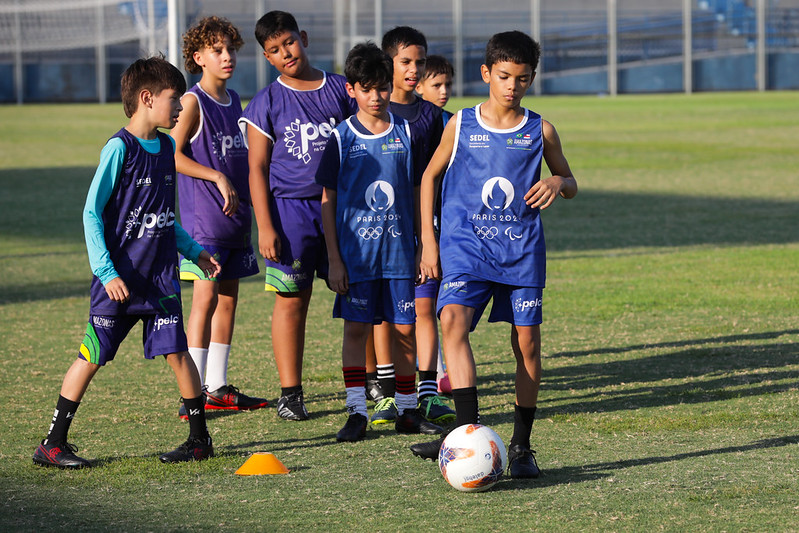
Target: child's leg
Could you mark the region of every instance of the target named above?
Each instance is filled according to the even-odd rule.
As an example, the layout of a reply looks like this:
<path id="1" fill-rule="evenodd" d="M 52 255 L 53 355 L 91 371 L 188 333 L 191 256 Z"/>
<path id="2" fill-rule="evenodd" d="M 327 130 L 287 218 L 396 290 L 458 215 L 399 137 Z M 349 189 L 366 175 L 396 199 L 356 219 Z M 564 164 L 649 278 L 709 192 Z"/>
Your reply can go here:
<path id="1" fill-rule="evenodd" d="M 365 385 L 366 375 L 366 348 L 367 340 L 370 334 L 371 324 L 345 320 L 343 331 L 342 352 L 342 370 L 345 382 L 346 396 L 346 409 L 348 413 L 348 419 L 344 426 L 336 434 L 337 441 L 357 441 L 364 438 L 367 424 L 367 410 Z"/>
<path id="2" fill-rule="evenodd" d="M 180 393 L 184 400 L 190 426 L 190 437 L 204 438 L 208 437 L 205 415 L 204 400 L 202 393 L 202 387 L 198 373 L 191 357 L 188 352 L 179 352 L 166 355 L 166 360 L 174 372 Z"/>
<path id="3" fill-rule="evenodd" d="M 195 280 L 193 284 L 193 292 L 191 310 L 188 320 L 186 333 L 190 353 L 202 382 L 204 382 L 206 371 L 209 343 L 211 339 L 211 328 L 212 320 L 218 301 L 218 289 L 219 285 L 216 281 L 204 280 Z"/>
<path id="4" fill-rule="evenodd" d="M 304 348 L 307 313 L 312 291 L 312 286 L 297 293 L 277 293 L 272 319 L 272 337 L 273 349 L 281 386 L 285 388 L 301 386 L 302 382 L 302 365 Z"/>
<path id="5" fill-rule="evenodd" d="M 415 298 L 416 316 L 416 340 L 419 375 L 419 386 L 418 395 L 420 401 L 429 396 L 437 395 L 438 355 L 439 342 L 437 322 L 435 314 L 435 298 Z"/>
<path id="6" fill-rule="evenodd" d="M 390 334 L 390 351 L 396 372 L 396 391 L 395 396 L 398 414 L 402 414 L 405 410 L 414 410 L 417 406 L 417 396 L 415 388 L 416 366 L 416 351 L 415 324 L 391 324 L 384 322 L 380 326 L 386 326 Z"/>
<path id="7" fill-rule="evenodd" d="M 101 366 L 90 362 L 78 357 L 72 364 L 66 373 L 63 380 L 60 394 L 45 444 L 51 442 L 66 443 L 69 429 L 72 421 L 88 386 L 92 379 Z"/>
<path id="8" fill-rule="evenodd" d="M 227 370 L 231 343 L 233 335 L 239 287 L 239 279 L 229 279 L 218 282 L 218 288 L 217 301 L 210 325 L 210 338 L 207 368 L 205 383 L 210 391 L 215 391 L 227 385 Z"/>
<path id="9" fill-rule="evenodd" d="M 476 382 L 476 368 L 469 338 L 475 308 L 456 304 L 448 304 L 443 307 L 440 315 L 442 330 L 442 344 L 449 374 L 456 414 L 456 426 L 479 422 L 479 415 Z"/>
<path id="10" fill-rule="evenodd" d="M 377 374 L 384 396 L 389 397 L 394 397 L 396 388 L 396 367 L 392 356 L 393 342 L 391 325 L 385 322 L 373 326 L 370 341 L 375 354 Z"/>
<path id="11" fill-rule="evenodd" d="M 516 361 L 516 402 L 514 431 L 510 444 L 520 444 L 528 448 L 530 447 L 530 436 L 533 423 L 541 377 L 540 336 L 540 325 L 532 326 L 512 326 L 511 333 L 511 341 Z"/>

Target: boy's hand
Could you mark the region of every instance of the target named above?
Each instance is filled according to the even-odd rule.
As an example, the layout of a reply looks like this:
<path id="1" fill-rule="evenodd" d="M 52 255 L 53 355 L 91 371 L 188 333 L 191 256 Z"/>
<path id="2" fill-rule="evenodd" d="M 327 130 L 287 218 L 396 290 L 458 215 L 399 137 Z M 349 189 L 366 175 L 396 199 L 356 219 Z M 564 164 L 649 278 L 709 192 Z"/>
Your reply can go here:
<path id="1" fill-rule="evenodd" d="M 343 262 L 333 260 L 335 261 L 329 261 L 328 284 L 329 288 L 340 295 L 345 295 L 348 291 L 348 277 L 346 272 L 346 268 Z"/>
<path id="2" fill-rule="evenodd" d="M 221 266 L 216 259 L 207 252 L 208 251 L 203 250 L 200 255 L 196 263 L 208 278 L 215 278 L 221 273 Z"/>
<path id="3" fill-rule="evenodd" d="M 111 280 L 105 285 L 105 289 L 109 298 L 113 301 L 120 303 L 124 303 L 128 301 L 130 297 L 129 291 L 124 281 L 119 276 Z"/>
<path id="4" fill-rule="evenodd" d="M 564 185 L 564 178 L 560 176 L 553 176 L 539 180 L 527 193 L 524 197 L 526 204 L 532 208 L 539 208 L 542 210 L 550 206 L 560 194 Z"/>
<path id="5" fill-rule="evenodd" d="M 259 227 L 259 250 L 262 256 L 266 259 L 273 262 L 279 262 L 281 257 L 282 245 L 280 237 L 276 231 L 272 228 L 266 229 L 261 232 Z"/>
<path id="6" fill-rule="evenodd" d="M 216 184 L 224 201 L 223 210 L 224 214 L 228 216 L 233 216 L 237 211 L 240 202 L 238 194 L 235 188 L 230 181 L 224 174 L 220 174 L 216 182 Z"/>
<path id="7" fill-rule="evenodd" d="M 419 284 L 423 284 L 429 279 L 440 279 L 439 254 L 438 244 L 435 242 L 426 245 L 422 245 L 418 268 L 419 272 L 418 274 Z"/>

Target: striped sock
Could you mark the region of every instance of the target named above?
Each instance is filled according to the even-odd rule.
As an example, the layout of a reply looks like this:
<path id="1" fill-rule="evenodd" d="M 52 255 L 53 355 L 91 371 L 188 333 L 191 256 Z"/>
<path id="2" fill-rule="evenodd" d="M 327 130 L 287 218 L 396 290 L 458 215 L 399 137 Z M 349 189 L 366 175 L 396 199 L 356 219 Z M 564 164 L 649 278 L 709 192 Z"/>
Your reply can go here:
<path id="1" fill-rule="evenodd" d="M 366 375 L 366 371 L 365 367 L 343 367 L 343 372 L 346 391 L 346 407 L 348 414 L 360 414 L 367 417 L 367 408 L 365 387 Z"/>
<path id="2" fill-rule="evenodd" d="M 414 374 L 407 376 L 402 376 L 398 375 L 396 378 L 396 394 L 395 396 L 398 414 L 402 414 L 407 410 L 414 410 L 417 406 L 417 397 L 415 387 L 415 375 Z"/>
<path id="3" fill-rule="evenodd" d="M 437 376 L 437 371 L 422 371 L 420 370 L 418 374 L 419 375 L 418 390 L 418 398 L 420 402 L 425 398 L 431 396 L 436 396 L 438 391 Z"/>
<path id="4" fill-rule="evenodd" d="M 392 397 L 395 395 L 396 387 L 396 382 L 394 366 L 393 364 L 381 365 L 377 364 L 377 373 L 379 382 L 383 391 L 384 396 L 388 397 Z"/>

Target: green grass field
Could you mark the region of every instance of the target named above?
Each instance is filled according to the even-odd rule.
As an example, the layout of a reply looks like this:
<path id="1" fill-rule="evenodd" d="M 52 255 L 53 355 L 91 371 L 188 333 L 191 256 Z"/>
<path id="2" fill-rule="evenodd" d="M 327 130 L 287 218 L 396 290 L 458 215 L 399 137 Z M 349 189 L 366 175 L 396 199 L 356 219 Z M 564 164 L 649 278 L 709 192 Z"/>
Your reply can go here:
<path id="1" fill-rule="evenodd" d="M 218 457 L 198 464 L 161 465 L 157 455 L 184 441 L 188 427 L 176 417 L 179 393 L 164 360 L 144 361 L 137 331 L 126 341 L 116 361 L 98 373 L 81 406 L 69 436 L 96 468 L 72 472 L 34 467 L 30 457 L 48 427 L 63 375 L 77 353 L 87 320 L 90 272 L 82 240 L 81 208 L 102 143 L 126 122 L 120 105 L 0 106 L 0 346 L 0 412 L 0 523 L 4 531 L 74 530 L 79 531 L 523 531 L 799 531 L 799 178 L 797 152 L 799 102 L 796 93 L 755 93 L 527 99 L 526 103 L 556 125 L 581 191 L 573 201 L 560 200 L 544 214 L 550 255 L 543 333 L 544 375 L 532 441 L 545 476 L 530 482 L 505 479 L 487 493 L 463 494 L 448 487 L 435 465 L 412 456 L 407 447 L 420 438 L 398 435 L 391 429 L 371 429 L 365 442 L 337 445 L 334 436 L 345 420 L 340 358 L 341 323 L 330 318 L 333 295 L 319 282 L 312 304 L 305 365 L 305 390 L 311 421 L 296 424 L 279 420 L 273 407 L 280 391 L 269 336 L 273 297 L 264 293 L 261 277 L 243 282 L 229 378 L 245 392 L 269 397 L 272 407 L 256 412 L 208 416 Z M 471 339 L 477 356 L 482 419 L 508 441 L 512 430 L 513 370 L 506 325 L 481 323 Z M 233 473 L 255 451 L 273 452 L 292 472 L 283 476 L 238 477 Z M 190 306 L 191 288 L 186 286 L 183 303 Z"/>

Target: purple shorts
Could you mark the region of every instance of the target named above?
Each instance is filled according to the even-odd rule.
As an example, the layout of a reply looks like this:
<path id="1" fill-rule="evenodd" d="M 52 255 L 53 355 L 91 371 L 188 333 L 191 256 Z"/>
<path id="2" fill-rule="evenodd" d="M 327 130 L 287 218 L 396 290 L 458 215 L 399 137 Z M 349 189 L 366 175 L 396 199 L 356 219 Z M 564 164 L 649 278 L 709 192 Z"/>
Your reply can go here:
<path id="1" fill-rule="evenodd" d="M 321 219 L 321 200 L 315 199 L 273 198 L 271 204 L 273 224 L 281 240 L 282 249 L 280 262 L 273 262 L 265 259 L 266 271 L 265 290 L 274 292 L 287 293 L 299 292 L 311 286 L 315 275 L 326 280 L 328 271 L 327 255 Z"/>
<path id="2" fill-rule="evenodd" d="M 420 285 L 415 285 L 415 296 L 418 300 L 418 298 L 431 298 L 435 299 L 438 295 L 440 284 L 440 280 L 430 278 L 424 283 Z"/>
<path id="3" fill-rule="evenodd" d="M 182 352 L 188 349 L 187 340 L 184 329 L 182 312 L 179 310 L 172 313 L 145 315 L 90 315 L 86 333 L 79 351 L 79 357 L 91 363 L 101 366 L 114 359 L 120 345 L 137 322 L 142 321 L 143 325 L 142 339 L 144 348 L 144 354 L 147 359 L 152 359 L 160 355 Z"/>
<path id="4" fill-rule="evenodd" d="M 439 292 L 437 306 L 437 313 L 439 317 L 444 306 L 451 304 L 456 304 L 474 308 L 475 312 L 470 329 L 474 330 L 489 301 L 493 299 L 492 307 L 488 320 L 490 322 L 506 322 L 519 326 L 530 326 L 542 324 L 542 297 L 543 289 L 539 287 L 520 287 L 482 280 L 468 275 L 461 274 L 450 277 L 446 277 L 442 280 Z"/>
<path id="5" fill-rule="evenodd" d="M 259 270 L 257 258 L 251 245 L 244 248 L 231 248 L 201 243 L 204 249 L 218 261 L 222 268 L 220 274 L 214 278 L 208 278 L 205 274 L 196 264 L 185 258 L 180 261 L 180 280 L 185 281 L 191 281 L 202 280 L 219 281 L 243 278 L 257 274 Z"/>
<path id="6" fill-rule="evenodd" d="M 415 310 L 414 283 L 411 279 L 382 279 L 378 280 L 352 283 L 346 296 L 337 295 L 334 304 L 333 317 L 355 322 L 379 324 L 384 321 L 394 324 L 414 324 L 416 320 Z"/>

